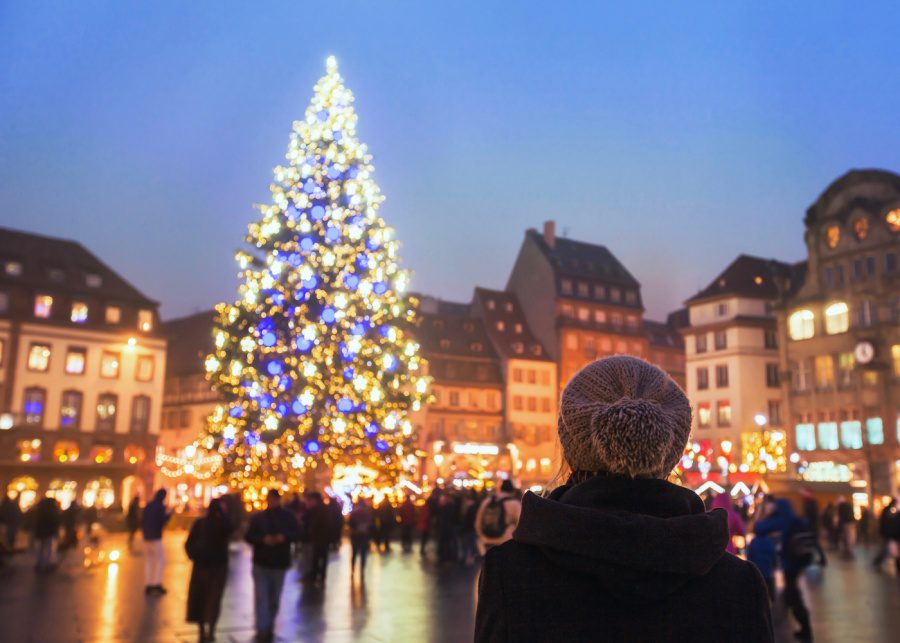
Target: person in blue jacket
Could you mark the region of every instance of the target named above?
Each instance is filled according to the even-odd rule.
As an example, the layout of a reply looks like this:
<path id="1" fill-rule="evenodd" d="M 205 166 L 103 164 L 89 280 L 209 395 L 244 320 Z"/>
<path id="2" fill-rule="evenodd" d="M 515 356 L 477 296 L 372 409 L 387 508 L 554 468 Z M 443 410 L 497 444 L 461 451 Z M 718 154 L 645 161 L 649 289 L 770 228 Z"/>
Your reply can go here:
<path id="1" fill-rule="evenodd" d="M 799 577 L 803 571 L 812 561 L 814 552 L 818 552 L 824 565 L 825 559 L 817 540 L 806 520 L 796 514 L 789 500 L 785 499 L 776 499 L 772 513 L 768 517 L 756 523 L 754 531 L 757 537 L 774 537 L 778 533 L 780 544 L 780 559 L 784 577 L 784 599 L 801 629 L 794 634 L 799 641 L 812 641 L 810 616 L 798 584 Z"/>

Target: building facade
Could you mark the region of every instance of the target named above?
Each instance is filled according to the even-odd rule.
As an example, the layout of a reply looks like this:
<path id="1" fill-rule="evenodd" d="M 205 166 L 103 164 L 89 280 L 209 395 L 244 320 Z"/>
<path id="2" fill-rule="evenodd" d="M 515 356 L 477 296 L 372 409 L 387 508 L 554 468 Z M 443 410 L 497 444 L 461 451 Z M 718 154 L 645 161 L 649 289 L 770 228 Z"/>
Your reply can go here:
<path id="1" fill-rule="evenodd" d="M 559 388 L 563 387 L 579 369 L 599 357 L 615 354 L 629 354 L 647 359 L 651 359 L 650 338 L 643 322 L 644 309 L 641 297 L 640 284 L 605 246 L 556 237 L 554 222 L 547 221 L 541 234 L 533 229 L 527 231 L 510 276 L 506 289 L 516 295 L 529 325 L 537 338 L 557 363 Z M 662 351 L 670 356 L 672 366 L 666 369 L 676 374 L 684 372 L 684 362 L 676 350 Z"/>
<path id="2" fill-rule="evenodd" d="M 213 352 L 213 325 L 216 313 L 213 309 L 199 313 L 166 321 L 163 325 L 163 331 L 167 339 L 167 362 L 158 453 L 158 485 L 171 489 L 179 503 L 206 502 L 211 496 L 216 480 L 204 463 L 205 454 L 195 449 L 195 442 L 205 433 L 207 420 L 220 398 L 207 381 L 204 366 L 205 357 Z"/>
<path id="3" fill-rule="evenodd" d="M 896 491 L 900 482 L 900 418 L 900 268 L 900 175 L 878 170 L 851 171 L 831 184 L 807 211 L 804 223 L 809 266 L 801 286 L 796 291 L 786 288 L 779 305 L 779 333 L 784 339 L 781 350 L 783 369 L 791 374 L 783 382 L 790 443 L 801 459 L 800 468 L 806 479 L 851 481 L 857 490 L 857 505 Z"/>
<path id="4" fill-rule="evenodd" d="M 483 320 L 487 334 L 500 359 L 503 383 L 505 435 L 512 462 L 511 474 L 523 488 L 544 487 L 559 472 L 561 451 L 557 435 L 557 402 L 559 394 L 556 365 L 529 328 L 517 297 L 511 292 L 477 288 L 473 297 L 472 313 Z"/>
<path id="5" fill-rule="evenodd" d="M 128 502 L 134 493 L 149 493 L 153 480 L 153 459 L 159 429 L 167 346 L 159 325 L 158 306 L 77 242 L 0 228 L 0 481 L 7 493 L 18 492 L 24 507 L 45 494 L 55 496 L 65 507 L 75 498 L 84 504 L 105 507 Z"/>
<path id="6" fill-rule="evenodd" d="M 422 355 L 428 363 L 428 373 L 432 378 L 432 402 L 410 416 L 419 437 L 419 446 L 425 457 L 421 470 L 424 482 L 433 485 L 478 485 L 492 481 L 511 469 L 512 459 L 507 446 L 508 438 L 504 423 L 503 381 L 501 360 L 487 334 L 483 320 L 472 315 L 469 304 L 447 302 L 424 296 L 421 300 L 418 334 Z"/>
<path id="7" fill-rule="evenodd" d="M 743 468 L 763 473 L 772 462 L 758 463 L 758 441 L 747 435 L 774 429 L 783 434 L 784 411 L 776 319 L 772 306 L 778 296 L 780 280 L 790 279 L 795 270 L 792 265 L 742 254 L 736 259 L 703 290 L 687 301 L 689 324 L 680 330 L 685 338 L 687 378 L 687 393 L 694 409 L 692 437 L 699 446 L 699 465 L 706 462 L 711 470 L 721 473 L 735 473 Z M 773 469 L 786 470 L 786 452 L 783 446 L 779 461 Z"/>

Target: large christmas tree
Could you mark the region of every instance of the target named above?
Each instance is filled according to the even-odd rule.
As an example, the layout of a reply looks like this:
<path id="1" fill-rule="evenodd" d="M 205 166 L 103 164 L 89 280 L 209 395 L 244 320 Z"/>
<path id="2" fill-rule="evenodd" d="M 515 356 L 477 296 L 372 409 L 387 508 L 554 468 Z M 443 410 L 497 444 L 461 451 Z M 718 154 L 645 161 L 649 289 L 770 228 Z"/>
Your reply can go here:
<path id="1" fill-rule="evenodd" d="M 210 417 L 208 444 L 223 453 L 226 477 L 233 486 L 259 486 L 300 481 L 299 473 L 315 466 L 359 463 L 379 471 L 385 480 L 395 480 L 413 440 L 409 411 L 419 409 L 427 393 L 428 382 L 413 334 L 416 300 L 405 295 L 409 274 L 399 267 L 398 242 L 377 211 L 383 198 L 372 176 L 371 154 L 357 139 L 352 93 L 344 86 L 334 58 L 327 59 L 327 74 L 318 81 L 303 120 L 294 122 L 285 164 L 275 168 L 271 205 L 260 206 L 261 220 L 249 226 L 249 250 L 237 253 L 243 281 L 238 302 L 218 305 L 214 352 L 205 361 L 209 381 L 225 400 Z"/>

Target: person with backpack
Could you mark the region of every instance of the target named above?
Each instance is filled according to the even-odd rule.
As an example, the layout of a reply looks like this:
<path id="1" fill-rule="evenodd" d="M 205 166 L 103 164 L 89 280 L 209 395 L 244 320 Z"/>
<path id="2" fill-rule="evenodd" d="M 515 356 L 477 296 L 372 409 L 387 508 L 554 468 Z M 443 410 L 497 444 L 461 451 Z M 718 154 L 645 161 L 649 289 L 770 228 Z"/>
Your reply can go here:
<path id="1" fill-rule="evenodd" d="M 814 562 L 818 555 L 820 564 L 825 565 L 827 561 L 815 533 L 811 530 L 807 521 L 796 514 L 789 500 L 782 498 L 775 500 L 774 508 L 770 516 L 756 523 L 754 531 L 757 536 L 769 536 L 780 535 L 780 558 L 784 579 L 784 601 L 792 613 L 800 628 L 794 635 L 799 641 L 812 641 L 810 616 L 799 587 L 799 578 L 805 569 Z"/>
<path id="2" fill-rule="evenodd" d="M 507 479 L 501 483 L 500 490 L 483 501 L 475 517 L 475 528 L 478 538 L 483 550 L 486 551 L 491 547 L 504 543 L 510 540 L 518 522 L 522 505 L 516 494 L 516 490 L 511 481 Z"/>
<path id="3" fill-rule="evenodd" d="M 153 499 L 144 508 L 141 521 L 142 533 L 144 544 L 145 570 L 145 595 L 161 595 L 168 592 L 162 585 L 162 578 L 165 561 L 164 549 L 162 539 L 163 529 L 172 516 L 172 511 L 167 510 L 165 503 L 167 493 L 166 489 L 161 488 L 156 493 Z M 93 523 L 95 518 L 89 515 L 85 522 L 89 525 Z M 87 531 L 90 535 L 90 525 Z"/>
<path id="4" fill-rule="evenodd" d="M 474 643 L 569 641 L 627 641 L 713 643 L 770 643 L 774 640 L 766 586 L 755 566 L 726 552 L 729 537 L 727 512 L 716 509 L 708 512 L 698 494 L 666 480 L 681 460 L 691 432 L 691 404 L 681 389 L 663 370 L 641 359 L 619 355 L 596 360 L 577 373 L 564 389 L 559 407 L 558 433 L 565 463 L 571 473 L 566 482 L 545 497 L 526 492 L 512 539 L 488 550 L 479 583 Z"/>
<path id="5" fill-rule="evenodd" d="M 199 642 L 204 643 L 215 640 L 215 629 L 220 612 L 221 601 L 228 575 L 229 547 L 232 525 L 227 513 L 227 509 L 221 499 L 213 499 L 210 503 L 206 516 L 196 520 L 192 526 L 185 544 L 186 554 L 193 564 L 189 584 L 187 603 L 187 621 L 199 625 Z"/>

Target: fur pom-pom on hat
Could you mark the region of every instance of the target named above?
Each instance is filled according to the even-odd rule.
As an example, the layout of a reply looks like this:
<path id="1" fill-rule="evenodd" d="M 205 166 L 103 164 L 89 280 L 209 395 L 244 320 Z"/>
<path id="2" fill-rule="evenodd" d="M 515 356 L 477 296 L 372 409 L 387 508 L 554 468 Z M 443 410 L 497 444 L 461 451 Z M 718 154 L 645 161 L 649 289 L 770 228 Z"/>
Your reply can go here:
<path id="1" fill-rule="evenodd" d="M 565 387 L 561 398 L 558 432 L 565 459 L 572 470 L 652 477 L 665 477 L 674 469 L 688 441 L 691 428 L 691 409 L 687 397 L 675 382 L 661 369 L 643 360 L 628 356 L 612 356 L 595 361 L 579 371 Z"/>

